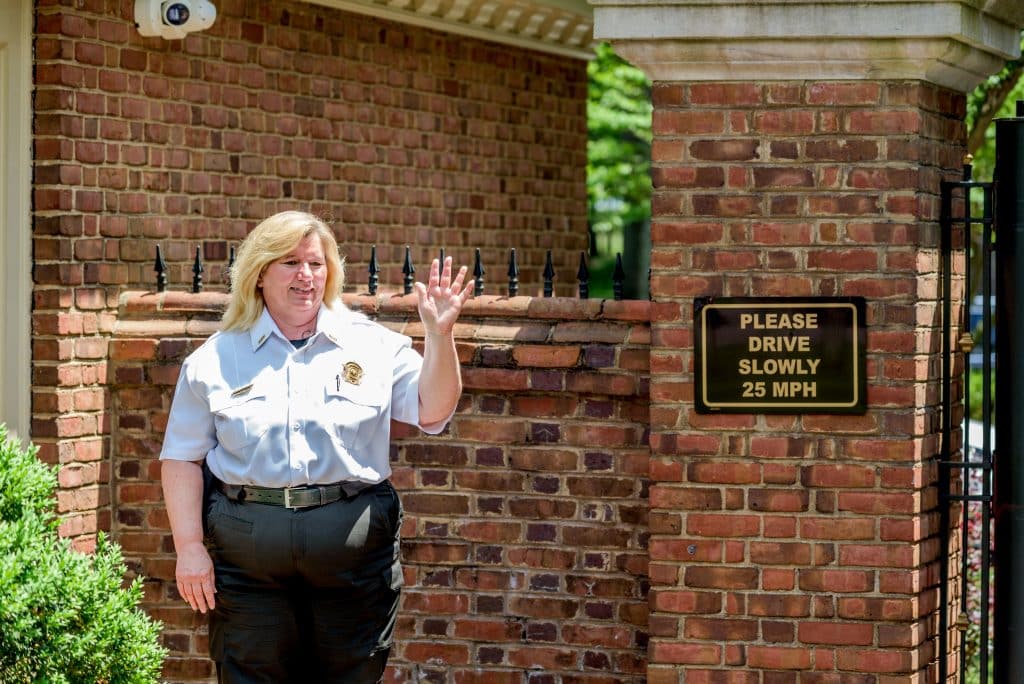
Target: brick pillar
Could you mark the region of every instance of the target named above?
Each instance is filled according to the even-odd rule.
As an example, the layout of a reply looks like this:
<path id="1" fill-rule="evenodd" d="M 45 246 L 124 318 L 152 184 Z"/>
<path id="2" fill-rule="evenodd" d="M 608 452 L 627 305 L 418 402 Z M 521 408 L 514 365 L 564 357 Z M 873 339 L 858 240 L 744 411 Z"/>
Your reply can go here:
<path id="1" fill-rule="evenodd" d="M 919 82 L 658 83 L 654 89 L 654 201 L 652 283 L 659 323 L 652 355 L 652 377 L 651 608 L 650 682 L 717 681 L 711 672 L 729 669 L 735 682 L 796 682 L 796 670 L 821 673 L 813 682 L 917 681 L 935 659 L 932 617 L 937 602 L 936 467 L 939 386 L 937 309 L 939 180 L 954 174 L 961 156 L 963 96 Z M 692 408 L 692 298 L 700 296 L 864 296 L 868 302 L 868 413 L 862 416 L 801 415 L 698 416 Z M 854 671 L 867 679 L 843 679 Z"/>
<path id="2" fill-rule="evenodd" d="M 958 2 L 815 4 L 814 11 L 785 2 L 667 2 L 651 7 L 611 1 L 595 8 L 595 33 L 653 77 L 651 438 L 649 683 L 710 682 L 737 684 L 907 684 L 937 681 L 937 618 L 940 541 L 937 506 L 940 341 L 938 223 L 940 182 L 959 173 L 963 151 L 964 92 L 1014 50 L 967 46 L 967 15 L 997 32 L 1024 23 L 1020 8 L 993 2 L 987 15 Z M 865 415 L 698 415 L 693 408 L 693 299 L 706 296 L 865 296 L 867 303 L 868 409 Z M 960 19 L 944 13 L 955 6 L 966 13 Z"/>

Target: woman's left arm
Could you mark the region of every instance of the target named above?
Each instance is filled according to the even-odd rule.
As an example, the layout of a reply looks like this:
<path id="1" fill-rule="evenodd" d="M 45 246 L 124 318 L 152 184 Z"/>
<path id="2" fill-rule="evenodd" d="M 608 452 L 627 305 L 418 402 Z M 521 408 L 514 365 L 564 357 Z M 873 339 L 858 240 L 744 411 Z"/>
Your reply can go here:
<path id="1" fill-rule="evenodd" d="M 464 304 L 472 293 L 474 281 L 463 282 L 468 269 L 463 266 L 452 281 L 452 258 L 447 256 L 442 268 L 436 258 L 432 263 L 427 285 L 417 282 L 415 286 L 420 317 L 425 329 L 424 356 L 419 382 L 419 400 L 420 424 L 427 425 L 445 420 L 454 410 L 462 391 L 461 373 L 454 338 L 454 327 Z"/>

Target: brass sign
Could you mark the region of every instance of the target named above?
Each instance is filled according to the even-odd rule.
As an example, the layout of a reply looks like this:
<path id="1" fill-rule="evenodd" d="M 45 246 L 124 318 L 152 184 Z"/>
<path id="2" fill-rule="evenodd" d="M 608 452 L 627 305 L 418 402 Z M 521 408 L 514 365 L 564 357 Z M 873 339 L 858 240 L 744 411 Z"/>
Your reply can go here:
<path id="1" fill-rule="evenodd" d="M 865 301 L 863 297 L 773 298 L 723 298 L 696 298 L 694 308 L 695 336 L 695 405 L 698 413 L 836 413 L 861 414 L 866 411 L 866 354 Z"/>

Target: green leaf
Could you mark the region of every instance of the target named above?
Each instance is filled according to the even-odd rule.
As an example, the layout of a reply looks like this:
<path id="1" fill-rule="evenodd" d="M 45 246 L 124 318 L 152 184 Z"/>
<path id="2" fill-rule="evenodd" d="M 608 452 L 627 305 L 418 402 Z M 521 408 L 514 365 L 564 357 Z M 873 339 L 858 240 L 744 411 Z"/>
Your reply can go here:
<path id="1" fill-rule="evenodd" d="M 0 682 L 15 684 L 42 682 L 53 684 L 152 684 L 158 681 L 166 651 L 159 645 L 160 625 L 139 608 L 143 590 L 139 579 L 124 587 L 126 569 L 119 546 L 100 534 L 94 554 L 77 553 L 67 539 L 59 538 L 54 512 L 55 471 L 37 460 L 37 450 L 9 438 L 5 427 L 0 424 L 0 597 Z"/>
<path id="2" fill-rule="evenodd" d="M 588 216 L 591 229 L 596 232 L 622 231 L 626 225 L 643 222 L 650 214 L 651 181 L 650 176 L 651 142 L 651 86 L 643 73 L 617 56 L 605 42 L 597 47 L 595 59 L 588 65 L 588 161 L 587 171 Z"/>

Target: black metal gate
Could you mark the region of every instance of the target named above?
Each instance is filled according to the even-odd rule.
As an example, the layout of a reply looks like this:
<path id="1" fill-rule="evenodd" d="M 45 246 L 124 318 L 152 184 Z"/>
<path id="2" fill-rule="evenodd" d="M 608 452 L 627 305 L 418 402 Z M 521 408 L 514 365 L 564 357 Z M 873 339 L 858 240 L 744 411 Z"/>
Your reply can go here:
<path id="1" fill-rule="evenodd" d="M 994 301 L 994 183 L 974 181 L 969 157 L 961 181 L 942 182 L 941 213 L 942 415 L 940 457 L 940 526 L 942 534 L 939 640 L 939 682 L 969 684 L 991 683 L 992 566 L 993 420 L 995 333 L 993 324 Z M 961 354 L 953 354 L 955 329 L 957 336 L 955 343 Z M 960 300 L 964 305 L 955 311 L 954 302 Z"/>

